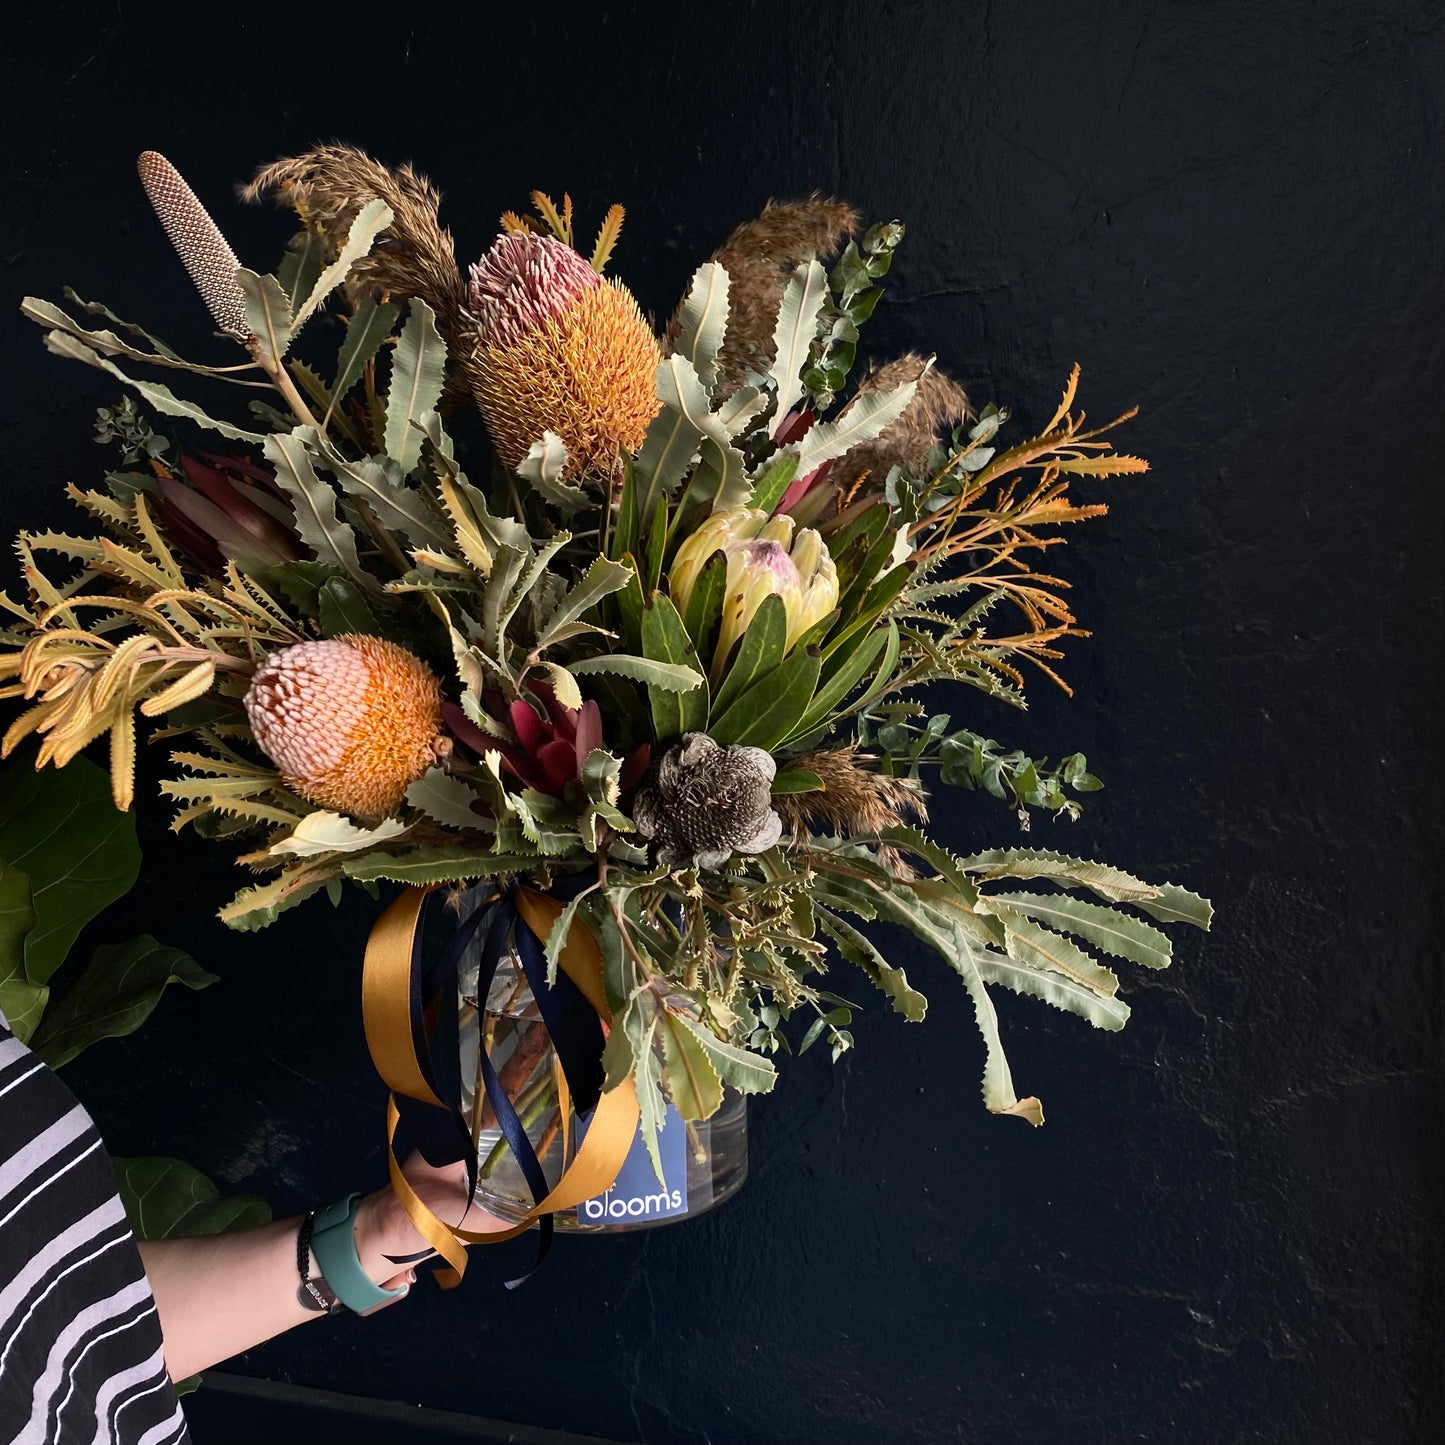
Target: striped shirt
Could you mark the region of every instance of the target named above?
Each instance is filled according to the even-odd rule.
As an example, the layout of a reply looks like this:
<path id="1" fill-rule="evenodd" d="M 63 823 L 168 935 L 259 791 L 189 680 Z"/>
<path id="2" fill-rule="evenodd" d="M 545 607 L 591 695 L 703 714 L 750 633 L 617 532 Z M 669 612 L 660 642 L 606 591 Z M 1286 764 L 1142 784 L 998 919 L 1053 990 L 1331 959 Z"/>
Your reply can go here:
<path id="1" fill-rule="evenodd" d="M 0 1440 L 15 1445 L 186 1445 L 186 1425 L 164 1361 L 156 1307 L 117 1193 L 110 1164 L 93 1122 L 57 1077 L 10 1033 L 0 1013 Z"/>

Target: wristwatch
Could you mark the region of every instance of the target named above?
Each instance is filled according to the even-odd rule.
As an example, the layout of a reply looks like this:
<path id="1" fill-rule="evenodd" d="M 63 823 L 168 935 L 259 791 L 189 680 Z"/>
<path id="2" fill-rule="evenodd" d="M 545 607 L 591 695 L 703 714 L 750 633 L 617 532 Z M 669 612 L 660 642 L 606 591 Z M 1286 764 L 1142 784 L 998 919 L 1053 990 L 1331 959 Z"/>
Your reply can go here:
<path id="1" fill-rule="evenodd" d="M 298 1240 L 298 1259 L 302 1280 L 302 1294 L 309 1298 L 313 1307 L 329 1296 L 337 1308 L 344 1306 L 355 1313 L 363 1313 L 406 1293 L 405 1284 L 389 1291 L 373 1283 L 362 1267 L 356 1247 L 353 1227 L 361 1194 L 354 1192 L 308 1216 Z M 315 1255 L 321 1280 L 310 1279 L 308 1269 L 310 1253 Z M 328 1313 L 333 1310 L 332 1304 L 325 1304 Z M 314 1295 L 309 1286 L 319 1286 Z"/>

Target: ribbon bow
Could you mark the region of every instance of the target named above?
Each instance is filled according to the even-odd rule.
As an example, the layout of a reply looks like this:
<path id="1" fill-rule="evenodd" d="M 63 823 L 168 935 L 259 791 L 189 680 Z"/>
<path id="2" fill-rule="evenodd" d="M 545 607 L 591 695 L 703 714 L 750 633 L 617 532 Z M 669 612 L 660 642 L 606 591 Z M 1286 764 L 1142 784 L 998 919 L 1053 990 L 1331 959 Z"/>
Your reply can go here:
<path id="1" fill-rule="evenodd" d="M 542 942 L 562 913 L 562 903 L 544 893 L 516 884 L 495 890 L 461 921 L 447 946 L 427 965 L 420 926 L 426 901 L 436 887 L 408 887 L 377 919 L 368 941 L 363 972 L 363 1012 L 368 1046 L 376 1069 L 391 1092 L 386 1120 L 390 1185 L 420 1233 L 450 1267 L 437 1272 L 446 1289 L 458 1284 L 466 1266 L 466 1244 L 506 1241 L 539 1224 L 537 1266 L 551 1247 L 552 1215 L 605 1191 L 615 1181 L 637 1130 L 639 1108 L 631 1076 L 603 1094 L 601 1052 L 610 1019 L 597 944 L 586 924 L 574 918 L 560 956 L 556 983 L 548 985 Z M 496 1232 L 473 1232 L 443 1221 L 419 1198 L 402 1172 L 394 1140 L 403 1118 L 424 1157 L 434 1166 L 463 1161 L 468 1175 L 468 1209 L 477 1188 L 477 1159 L 472 1133 L 455 1096 L 439 1084 L 432 1064 L 431 1041 L 444 1007 L 456 997 L 457 970 L 464 953 L 485 923 L 477 987 L 478 1006 L 484 1008 L 492 980 L 510 941 L 520 960 L 561 1068 L 561 1109 L 596 1110 L 580 1149 L 551 1190 L 526 1130 L 483 1047 L 478 1062 L 488 1099 L 532 1193 L 534 1205 L 514 1228 Z M 507 1282 L 509 1289 L 521 1283 L 525 1276 Z"/>

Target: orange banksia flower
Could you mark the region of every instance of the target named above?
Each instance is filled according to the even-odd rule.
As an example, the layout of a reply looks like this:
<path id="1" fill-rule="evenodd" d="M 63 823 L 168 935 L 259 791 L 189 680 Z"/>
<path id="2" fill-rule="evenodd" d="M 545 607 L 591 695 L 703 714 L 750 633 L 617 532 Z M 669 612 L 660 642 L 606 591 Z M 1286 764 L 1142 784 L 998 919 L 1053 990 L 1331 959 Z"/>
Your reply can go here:
<path id="1" fill-rule="evenodd" d="M 287 785 L 301 796 L 325 808 L 369 818 L 389 817 L 400 806 L 408 786 L 439 758 L 441 684 L 421 660 L 396 644 L 367 635 L 348 635 L 298 644 L 273 653 L 257 672 L 243 701 L 257 742 L 279 768 Z"/>
<path id="2" fill-rule="evenodd" d="M 468 308 L 476 328 L 477 343 L 470 370 L 480 408 L 503 464 L 514 471 L 546 430 L 553 432 L 568 449 L 567 478 L 610 474 L 621 448 L 637 450 L 658 407 L 655 385 L 659 348 L 631 293 L 621 283 L 605 281 L 578 252 L 557 239 L 528 233 L 501 235 L 471 273 Z"/>

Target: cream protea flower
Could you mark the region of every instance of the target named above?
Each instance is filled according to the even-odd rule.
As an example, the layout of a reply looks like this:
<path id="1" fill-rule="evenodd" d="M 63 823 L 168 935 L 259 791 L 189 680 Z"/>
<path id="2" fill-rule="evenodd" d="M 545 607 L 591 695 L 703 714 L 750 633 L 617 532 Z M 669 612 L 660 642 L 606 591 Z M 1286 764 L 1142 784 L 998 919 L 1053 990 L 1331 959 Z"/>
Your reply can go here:
<path id="1" fill-rule="evenodd" d="M 473 369 L 478 403 L 503 463 L 514 471 L 547 430 L 557 435 L 568 449 L 568 478 L 611 473 L 620 448 L 638 449 L 659 404 L 654 390 L 659 348 L 631 293 L 619 283 L 605 281 L 579 253 L 558 239 L 530 234 L 502 234 L 471 272 L 468 308 L 476 326 L 477 345 Z"/>
<path id="2" fill-rule="evenodd" d="M 668 575 L 669 594 L 679 612 L 685 612 L 692 590 L 705 564 L 719 551 L 728 558 L 720 631 L 713 662 L 714 673 L 723 666 L 729 653 L 768 595 L 781 596 L 787 619 L 785 653 L 833 609 L 839 596 L 836 568 L 818 531 L 803 528 L 794 538 L 794 520 L 786 515 L 770 519 L 762 509 L 734 508 L 716 512 L 679 546 Z"/>
<path id="3" fill-rule="evenodd" d="M 306 799 L 326 808 L 370 819 L 386 817 L 397 810 L 409 785 L 437 759 L 442 695 L 439 682 L 422 661 L 396 644 L 367 635 L 348 635 L 299 644 L 274 652 L 257 671 L 243 701 L 258 745 L 279 767 L 287 785 Z"/>
<path id="4" fill-rule="evenodd" d="M 723 868 L 735 852 L 760 853 L 775 845 L 781 836 L 781 818 L 772 808 L 771 787 L 777 764 L 765 750 L 747 746 L 722 746 L 704 733 L 688 733 L 664 755 L 650 779 L 639 788 L 631 813 L 641 834 L 654 842 L 659 863 L 667 867 Z"/>

